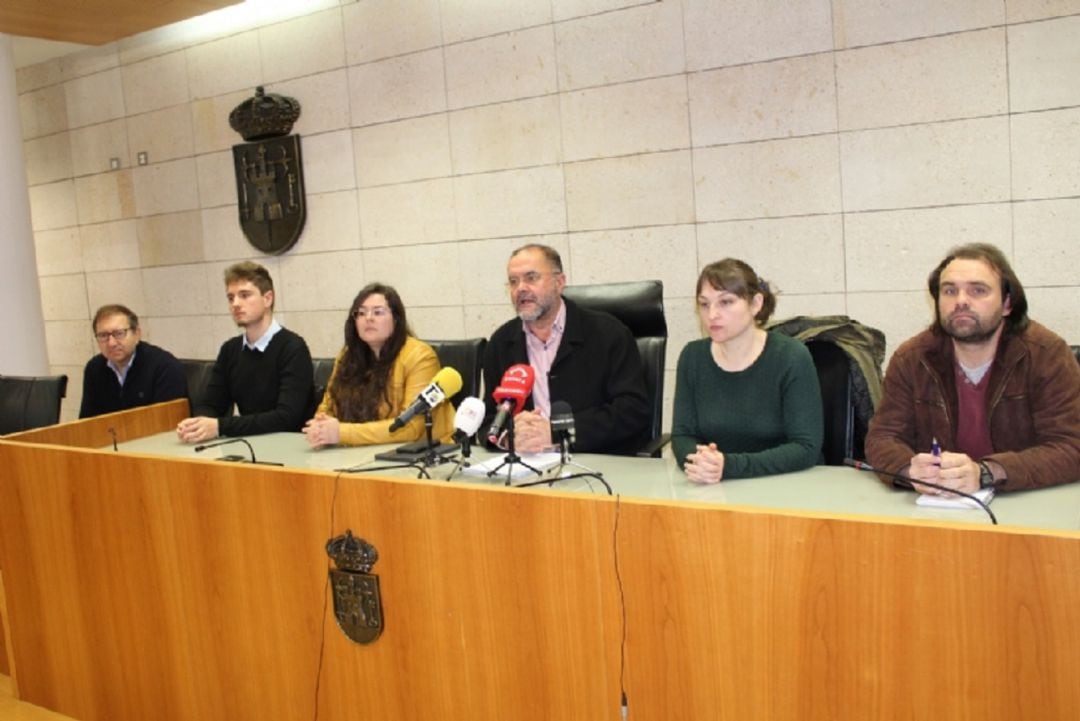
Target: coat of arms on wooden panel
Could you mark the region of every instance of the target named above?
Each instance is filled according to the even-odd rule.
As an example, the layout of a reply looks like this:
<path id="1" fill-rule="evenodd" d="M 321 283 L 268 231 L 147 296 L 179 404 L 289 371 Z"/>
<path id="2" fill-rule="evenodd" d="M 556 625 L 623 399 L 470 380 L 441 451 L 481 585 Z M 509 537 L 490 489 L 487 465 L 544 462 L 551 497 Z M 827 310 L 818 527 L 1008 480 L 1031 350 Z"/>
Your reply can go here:
<path id="1" fill-rule="evenodd" d="M 378 553 L 374 546 L 363 539 L 353 535 L 350 529 L 345 534 L 334 537 L 327 542 L 326 551 L 337 567 L 329 571 L 335 619 L 345 635 L 357 644 L 368 644 L 377 639 L 383 630 L 383 615 L 379 579 L 371 570 L 378 558 Z"/>

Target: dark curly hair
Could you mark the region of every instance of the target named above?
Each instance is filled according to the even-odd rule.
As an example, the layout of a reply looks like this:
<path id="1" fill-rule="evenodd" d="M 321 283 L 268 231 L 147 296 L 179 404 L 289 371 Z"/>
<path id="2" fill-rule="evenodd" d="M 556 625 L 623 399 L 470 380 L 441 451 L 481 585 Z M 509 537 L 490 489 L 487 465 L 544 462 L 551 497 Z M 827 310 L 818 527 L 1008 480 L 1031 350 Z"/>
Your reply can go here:
<path id="1" fill-rule="evenodd" d="M 398 293 L 393 287 L 379 283 L 371 283 L 359 291 L 352 304 L 344 325 L 345 352 L 338 363 L 338 368 L 330 387 L 330 394 L 338 419 L 345 422 L 365 422 L 379 419 L 379 407 L 381 403 L 389 404 L 388 386 L 391 369 L 407 337 L 413 334 L 407 322 L 404 306 Z M 360 338 L 353 315 L 370 295 L 382 294 L 391 312 L 394 325 L 392 333 L 382 348 L 381 354 L 377 357 L 369 345 Z"/>

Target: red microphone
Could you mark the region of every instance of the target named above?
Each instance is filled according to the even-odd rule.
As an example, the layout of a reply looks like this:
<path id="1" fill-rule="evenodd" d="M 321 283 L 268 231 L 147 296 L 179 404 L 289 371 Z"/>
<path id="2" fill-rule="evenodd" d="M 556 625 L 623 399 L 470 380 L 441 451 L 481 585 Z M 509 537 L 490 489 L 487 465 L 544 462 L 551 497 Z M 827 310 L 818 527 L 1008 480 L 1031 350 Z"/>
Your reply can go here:
<path id="1" fill-rule="evenodd" d="M 521 412 L 531 392 L 535 377 L 534 369 L 530 365 L 524 364 L 515 364 L 506 370 L 499 384 L 492 393 L 494 401 L 498 404 L 497 413 L 487 433 L 488 440 L 493 444 L 497 443 L 505 428 L 510 417 Z"/>

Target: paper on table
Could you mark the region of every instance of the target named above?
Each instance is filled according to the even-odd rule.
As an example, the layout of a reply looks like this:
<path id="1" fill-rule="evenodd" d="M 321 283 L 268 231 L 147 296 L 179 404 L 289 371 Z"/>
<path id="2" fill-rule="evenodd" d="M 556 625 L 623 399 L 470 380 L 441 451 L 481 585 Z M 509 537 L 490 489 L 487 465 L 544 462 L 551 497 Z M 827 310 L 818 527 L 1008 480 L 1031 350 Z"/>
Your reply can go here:
<path id="1" fill-rule="evenodd" d="M 970 499 L 959 496 L 951 496 L 920 494 L 916 501 L 917 505 L 942 508 L 971 509 L 981 508 Z M 994 488 L 988 487 L 979 490 L 971 494 L 980 500 L 985 504 L 989 505 L 994 496 Z"/>
<path id="2" fill-rule="evenodd" d="M 561 461 L 561 453 L 538 453 L 536 454 L 520 454 L 521 459 L 525 464 L 541 471 L 554 467 Z M 499 467 L 504 461 L 504 456 L 498 456 L 462 469 L 462 474 L 485 477 L 490 472 Z M 515 463 L 510 471 L 511 478 L 520 478 L 535 474 L 532 470 L 521 463 Z M 505 465 L 493 477 L 506 477 L 509 467 Z"/>

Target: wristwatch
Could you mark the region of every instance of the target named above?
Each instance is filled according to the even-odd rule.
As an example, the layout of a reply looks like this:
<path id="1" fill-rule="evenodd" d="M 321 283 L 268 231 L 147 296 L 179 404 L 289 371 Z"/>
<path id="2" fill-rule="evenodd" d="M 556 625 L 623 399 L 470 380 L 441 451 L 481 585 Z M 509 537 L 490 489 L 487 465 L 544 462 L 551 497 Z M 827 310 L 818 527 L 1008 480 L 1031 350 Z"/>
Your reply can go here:
<path id="1" fill-rule="evenodd" d="M 988 465 L 984 460 L 977 463 L 980 469 L 979 480 L 980 489 L 991 487 L 995 486 L 995 481 L 993 473 Z"/>

